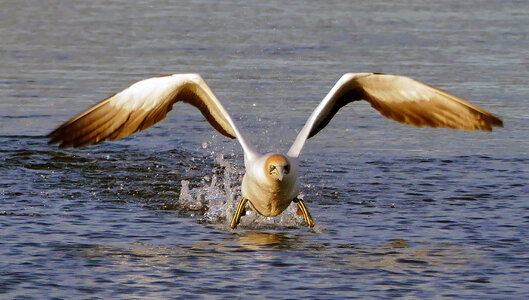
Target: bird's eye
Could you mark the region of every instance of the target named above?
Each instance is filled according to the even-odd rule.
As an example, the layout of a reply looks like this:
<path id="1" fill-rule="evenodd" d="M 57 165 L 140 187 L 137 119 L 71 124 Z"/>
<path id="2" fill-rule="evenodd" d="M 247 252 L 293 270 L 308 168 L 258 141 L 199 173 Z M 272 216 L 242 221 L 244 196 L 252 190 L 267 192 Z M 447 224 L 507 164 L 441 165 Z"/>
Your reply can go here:
<path id="1" fill-rule="evenodd" d="M 274 171 L 276 168 L 276 166 L 274 165 L 270 165 L 269 169 L 270 167 L 270 172 Z"/>
<path id="2" fill-rule="evenodd" d="M 290 170 L 290 166 L 288 164 L 287 167 L 286 165 L 284 169 L 286 174 L 288 174 Z"/>

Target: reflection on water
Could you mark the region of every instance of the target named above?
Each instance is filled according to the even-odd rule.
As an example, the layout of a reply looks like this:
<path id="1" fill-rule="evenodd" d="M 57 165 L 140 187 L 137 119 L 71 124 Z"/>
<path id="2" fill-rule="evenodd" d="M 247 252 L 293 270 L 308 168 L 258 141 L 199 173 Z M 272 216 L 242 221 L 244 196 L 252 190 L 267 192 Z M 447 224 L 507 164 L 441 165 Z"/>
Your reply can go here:
<path id="1" fill-rule="evenodd" d="M 467 269 L 472 264 L 483 258 L 474 249 L 466 249 L 458 245 L 445 243 L 435 244 L 427 242 L 418 242 L 411 247 L 404 239 L 394 239 L 387 243 L 374 248 L 363 247 L 359 245 L 345 244 L 331 245 L 308 242 L 308 236 L 293 236 L 283 233 L 259 232 L 246 232 L 242 234 L 236 234 L 238 244 L 249 250 L 279 250 L 306 251 L 306 249 L 317 250 L 322 255 L 340 252 L 340 259 L 336 261 L 327 261 L 329 267 L 336 268 L 386 268 L 394 270 L 412 268 L 433 270 L 437 266 L 443 266 L 450 265 L 450 270 Z"/>
<path id="2" fill-rule="evenodd" d="M 274 233 L 254 231 L 251 231 L 242 233 L 236 233 L 237 240 L 238 244 L 250 250 L 271 249 L 278 249 L 291 250 L 298 249 L 304 247 L 304 236 L 299 236 L 291 237 L 284 233 Z"/>
<path id="3" fill-rule="evenodd" d="M 443 268 L 449 265 L 451 271 L 462 269 L 467 269 L 470 265 L 478 262 L 482 257 L 472 249 L 466 249 L 458 245 L 440 244 L 433 244 L 426 242 L 418 242 L 417 245 L 409 246 L 407 242 L 401 239 L 395 239 L 389 243 L 376 248 L 371 248 L 355 247 L 355 253 L 349 256 L 345 259 L 347 267 L 364 268 L 385 268 L 393 270 L 412 268 L 421 269 L 426 269 L 432 271 L 441 266 Z"/>
<path id="4" fill-rule="evenodd" d="M 410 245 L 405 240 L 395 239 L 374 248 L 364 247 L 360 245 L 334 245 L 315 243 L 306 235 L 293 235 L 286 233 L 258 232 L 250 231 L 235 234 L 231 237 L 222 240 L 206 242 L 202 241 L 185 246 L 157 246 L 140 242 L 120 247 L 113 245 L 75 245 L 59 244 L 53 246 L 55 257 L 66 258 L 76 265 L 78 274 L 96 273 L 95 282 L 102 280 L 110 287 L 125 283 L 129 294 L 125 291 L 119 294 L 125 297 L 134 295 L 137 288 L 152 284 L 175 288 L 187 295 L 196 295 L 197 291 L 186 288 L 178 280 L 194 278 L 199 281 L 202 276 L 207 276 L 212 280 L 207 289 L 211 291 L 220 291 L 218 282 L 225 282 L 228 275 L 232 285 L 229 289 L 234 292 L 245 290 L 245 270 L 256 273 L 252 277 L 262 275 L 262 268 L 281 268 L 281 273 L 300 272 L 304 273 L 304 281 L 310 281 L 318 277 L 317 270 L 323 267 L 336 274 L 335 281 L 348 272 L 373 269 L 384 270 L 396 275 L 411 272 L 417 274 L 424 272 L 431 274 L 460 274 L 466 272 L 483 259 L 478 250 L 454 244 L 434 244 L 426 242 Z M 375 282 L 373 285 L 383 289 L 395 285 L 407 286 L 400 275 L 392 279 Z M 475 283 L 488 283 L 487 276 L 473 278 Z M 70 278 L 60 284 L 78 284 L 79 278 Z M 218 264 L 222 264 L 224 271 L 219 273 Z M 307 260 L 307 257 L 326 258 Z M 414 275 L 406 281 L 413 282 Z M 103 294 L 112 295 L 112 290 Z M 297 283 L 292 287 L 300 287 Z"/>

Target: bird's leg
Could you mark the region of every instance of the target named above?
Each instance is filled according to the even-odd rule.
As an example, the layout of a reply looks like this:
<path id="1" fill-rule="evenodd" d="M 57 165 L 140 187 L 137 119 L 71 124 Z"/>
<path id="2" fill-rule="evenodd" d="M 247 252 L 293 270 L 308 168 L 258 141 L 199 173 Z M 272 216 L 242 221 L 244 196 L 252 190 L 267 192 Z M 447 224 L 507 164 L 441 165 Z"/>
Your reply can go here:
<path id="1" fill-rule="evenodd" d="M 240 201 L 238 205 L 232 220 L 231 223 L 231 227 L 232 229 L 236 229 L 237 226 L 240 222 L 240 218 L 246 214 L 246 210 L 245 207 L 248 200 L 248 199 L 243 197 Z"/>
<path id="2" fill-rule="evenodd" d="M 299 214 L 297 215 L 303 215 L 305 221 L 308 227 L 310 228 L 314 227 L 314 222 L 305 204 L 301 199 L 296 198 L 292 201 L 296 203 L 297 203 L 298 209 L 297 213 Z"/>

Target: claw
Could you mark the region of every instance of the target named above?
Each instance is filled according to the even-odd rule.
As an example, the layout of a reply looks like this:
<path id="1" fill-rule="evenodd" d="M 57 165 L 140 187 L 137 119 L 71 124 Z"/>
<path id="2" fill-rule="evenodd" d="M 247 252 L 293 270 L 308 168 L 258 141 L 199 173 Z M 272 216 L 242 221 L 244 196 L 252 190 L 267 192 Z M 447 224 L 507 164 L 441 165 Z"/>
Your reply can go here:
<path id="1" fill-rule="evenodd" d="M 305 204 L 301 199 L 296 198 L 293 200 L 296 204 L 297 203 L 298 208 L 297 215 L 302 214 L 307 225 L 310 228 L 314 227 L 314 222 Z"/>
<path id="2" fill-rule="evenodd" d="M 231 222 L 231 227 L 232 229 L 236 229 L 237 226 L 240 222 L 240 217 L 246 215 L 246 211 L 245 207 L 248 200 L 247 198 L 242 198 L 239 203 L 235 212 L 233 218 Z"/>

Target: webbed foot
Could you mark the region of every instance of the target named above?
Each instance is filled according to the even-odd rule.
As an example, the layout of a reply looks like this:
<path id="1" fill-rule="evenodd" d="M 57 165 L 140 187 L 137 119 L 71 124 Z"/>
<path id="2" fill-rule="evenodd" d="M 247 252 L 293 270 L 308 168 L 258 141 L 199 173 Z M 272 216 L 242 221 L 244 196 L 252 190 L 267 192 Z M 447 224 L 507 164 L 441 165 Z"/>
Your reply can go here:
<path id="1" fill-rule="evenodd" d="M 232 220 L 231 223 L 231 227 L 232 229 L 236 229 L 237 226 L 240 222 L 240 218 L 246 214 L 246 209 L 245 207 L 248 200 L 247 198 L 242 198 L 239 203 L 236 210 Z"/>
<path id="2" fill-rule="evenodd" d="M 301 199 L 296 198 L 292 201 L 296 203 L 297 203 L 298 209 L 297 214 L 299 215 L 303 215 L 305 221 L 308 227 L 310 228 L 314 227 L 314 222 L 305 204 Z"/>

